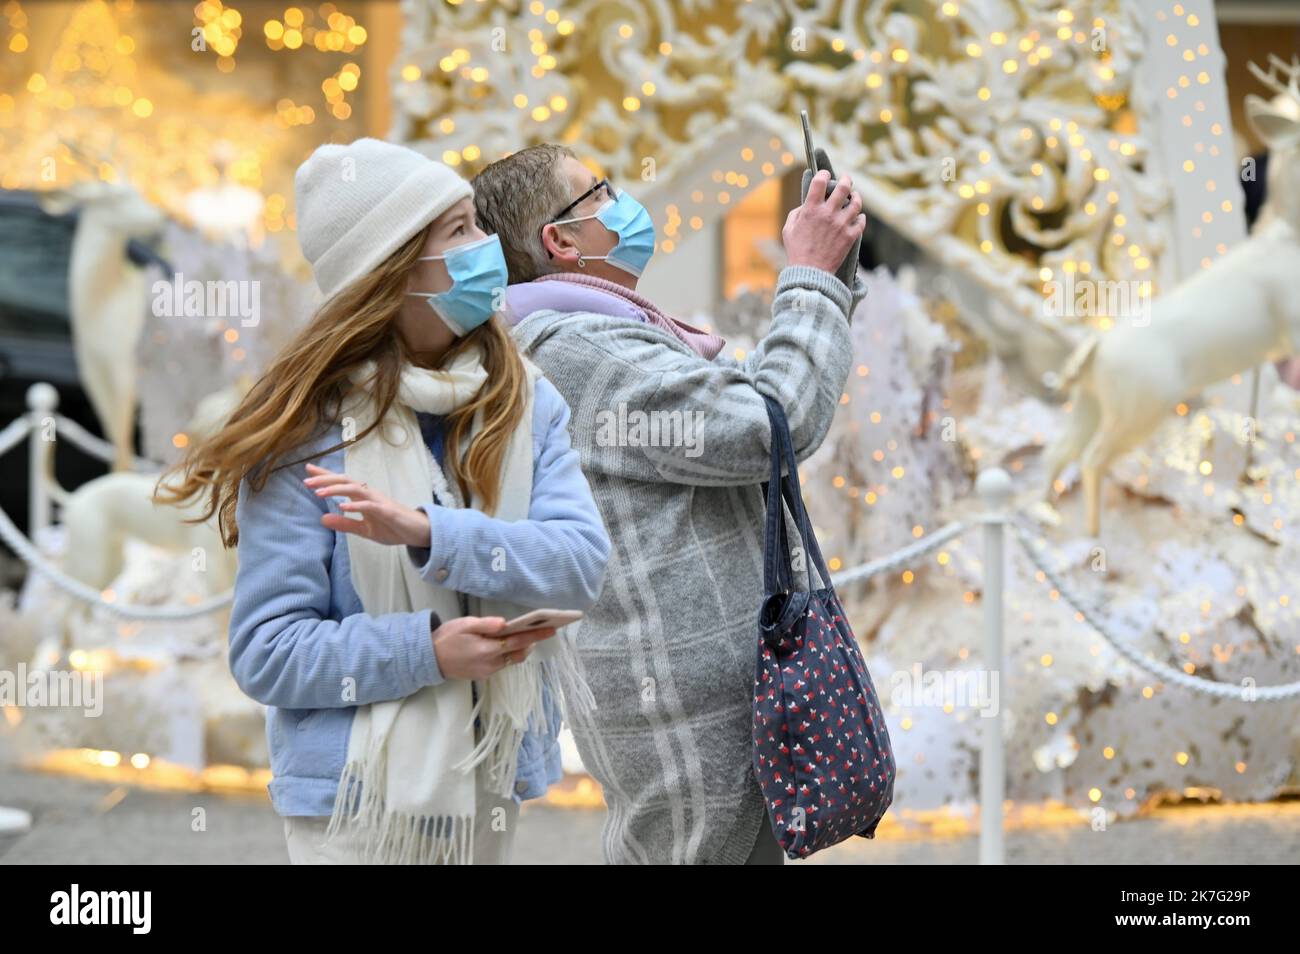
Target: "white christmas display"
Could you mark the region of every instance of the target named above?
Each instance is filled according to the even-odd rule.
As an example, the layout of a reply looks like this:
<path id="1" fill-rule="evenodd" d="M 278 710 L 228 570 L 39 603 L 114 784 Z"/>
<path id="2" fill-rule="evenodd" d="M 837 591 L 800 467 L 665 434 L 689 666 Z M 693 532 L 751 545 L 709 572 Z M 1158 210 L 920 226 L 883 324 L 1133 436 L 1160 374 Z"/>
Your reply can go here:
<path id="1" fill-rule="evenodd" d="M 1142 4 L 1113 0 L 1068 5 L 935 0 L 914 6 L 776 0 L 765 4 L 578 3 L 559 11 L 534 3 L 507 9 L 480 4 L 440 5 L 406 0 L 404 51 L 394 68 L 395 136 L 449 163 L 474 168 L 535 141 L 578 141 L 583 159 L 628 183 L 662 226 L 660 251 L 672 256 L 688 236 L 724 215 L 752 190 L 793 167 L 801 154 L 798 109 L 805 108 L 838 170 L 851 172 L 869 210 L 1028 321 L 1042 321 L 1043 277 L 1072 271 L 1157 284 L 1179 273 L 1161 260 L 1172 244 L 1206 241 L 1221 248 L 1241 235 L 1230 221 L 1200 226 L 1197 236 L 1177 234 L 1167 168 L 1151 143 L 1202 134 L 1227 141 L 1221 91 L 1213 95 L 1221 61 L 1209 2 L 1193 2 L 1158 12 L 1154 33 Z M 1233 169 L 1228 152 L 1201 143 L 1199 163 L 1222 171 L 1225 189 Z M 1179 95 L 1199 98 L 1176 113 Z"/>

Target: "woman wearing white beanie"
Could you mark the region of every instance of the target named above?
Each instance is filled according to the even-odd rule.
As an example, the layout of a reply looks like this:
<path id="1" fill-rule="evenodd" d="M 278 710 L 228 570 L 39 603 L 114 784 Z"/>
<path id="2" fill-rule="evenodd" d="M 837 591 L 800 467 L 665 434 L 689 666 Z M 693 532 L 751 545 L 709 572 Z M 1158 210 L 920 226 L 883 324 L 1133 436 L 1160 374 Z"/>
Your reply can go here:
<path id="1" fill-rule="evenodd" d="M 450 168 L 404 147 L 366 138 L 348 145 L 322 145 L 297 171 L 298 237 L 325 299 L 312 321 L 276 359 L 219 433 L 193 447 L 158 496 L 173 503 L 204 497 L 228 545 L 238 545 L 239 567 L 230 627 L 230 664 L 241 689 L 267 706 L 273 804 L 284 820 L 292 862 L 505 862 L 522 800 L 540 796 L 560 775 L 557 735 L 562 709 L 592 704 L 566 635 L 547 627 L 499 637 L 506 619 L 530 608 L 586 609 L 599 595 L 610 544 L 568 436 L 569 410 L 554 388 L 517 352 L 499 315 L 507 274 L 498 242 L 475 226 L 471 187 Z"/>

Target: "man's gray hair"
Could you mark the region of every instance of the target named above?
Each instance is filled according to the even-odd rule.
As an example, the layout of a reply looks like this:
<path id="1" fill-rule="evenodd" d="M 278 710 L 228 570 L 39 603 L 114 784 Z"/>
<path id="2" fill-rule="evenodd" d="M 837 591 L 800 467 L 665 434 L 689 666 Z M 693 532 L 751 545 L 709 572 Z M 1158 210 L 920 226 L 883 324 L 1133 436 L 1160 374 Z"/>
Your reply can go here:
<path id="1" fill-rule="evenodd" d="M 541 239 L 540 230 L 557 212 L 572 201 L 570 184 L 562 169 L 564 156 L 577 158 L 571 149 L 560 144 L 544 143 L 526 148 L 488 165 L 472 181 L 476 219 L 482 230 L 498 235 L 505 257 L 511 283 L 527 282 L 558 270 L 547 254 Z"/>

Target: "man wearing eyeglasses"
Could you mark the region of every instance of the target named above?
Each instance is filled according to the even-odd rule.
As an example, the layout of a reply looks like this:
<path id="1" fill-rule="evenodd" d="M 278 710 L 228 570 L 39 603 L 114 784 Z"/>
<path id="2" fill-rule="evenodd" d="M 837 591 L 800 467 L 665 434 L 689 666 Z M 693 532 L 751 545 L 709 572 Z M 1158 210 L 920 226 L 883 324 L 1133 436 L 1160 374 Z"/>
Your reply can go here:
<path id="1" fill-rule="evenodd" d="M 602 787 L 609 812 L 604 831 L 604 855 L 610 863 L 783 863 L 753 769 L 752 718 L 758 611 L 762 597 L 764 502 L 760 486 L 769 477 L 770 428 L 764 394 L 782 403 L 800 461 L 822 444 L 842 394 L 852 356 L 848 319 L 866 291 L 856 263 L 866 216 L 847 175 L 837 181 L 819 150 L 820 173 L 805 172 L 802 203 L 790 212 L 782 233 L 789 263 L 777 277 L 770 330 L 742 363 L 722 353 L 723 339 L 669 317 L 636 288 L 656 246 L 652 218 L 631 194 L 594 175 L 566 146 L 543 143 L 488 165 L 473 181 L 478 224 L 500 238 L 510 272 L 506 300 L 520 348 L 560 390 L 571 408 L 570 432 L 613 544 L 603 592 L 574 635 L 598 709 L 571 725 L 585 765 Z"/>

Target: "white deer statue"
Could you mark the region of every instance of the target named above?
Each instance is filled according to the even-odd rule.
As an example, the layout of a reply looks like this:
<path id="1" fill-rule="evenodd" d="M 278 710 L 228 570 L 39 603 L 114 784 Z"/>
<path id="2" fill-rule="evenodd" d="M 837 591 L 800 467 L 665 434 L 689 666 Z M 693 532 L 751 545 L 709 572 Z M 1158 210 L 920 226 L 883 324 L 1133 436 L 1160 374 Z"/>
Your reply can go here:
<path id="1" fill-rule="evenodd" d="M 1099 535 L 1101 482 L 1112 461 L 1145 440 L 1180 401 L 1240 372 L 1295 353 L 1300 342 L 1300 121 L 1300 59 L 1289 65 L 1271 56 L 1268 73 L 1250 63 L 1251 72 L 1279 96 L 1272 103 L 1252 94 L 1244 98 L 1248 120 L 1270 150 L 1266 203 L 1250 237 L 1205 269 L 1153 301 L 1149 322 L 1120 324 L 1107 334 L 1090 337 L 1072 353 L 1061 373 L 1061 388 L 1069 388 L 1073 410 L 1063 433 L 1046 453 L 1046 500 L 1051 500 L 1054 483 L 1068 463 L 1080 461 L 1088 533 Z"/>
<path id="2" fill-rule="evenodd" d="M 148 285 L 145 270 L 128 259 L 127 244 L 132 239 L 149 237 L 159 232 L 165 223 L 165 214 L 128 185 L 87 180 L 43 196 L 43 208 L 56 215 L 77 209 L 78 222 L 71 253 L 68 280 L 74 350 L 83 387 L 115 452 L 114 471 L 132 469 L 137 377 L 135 352 L 148 310 Z"/>

